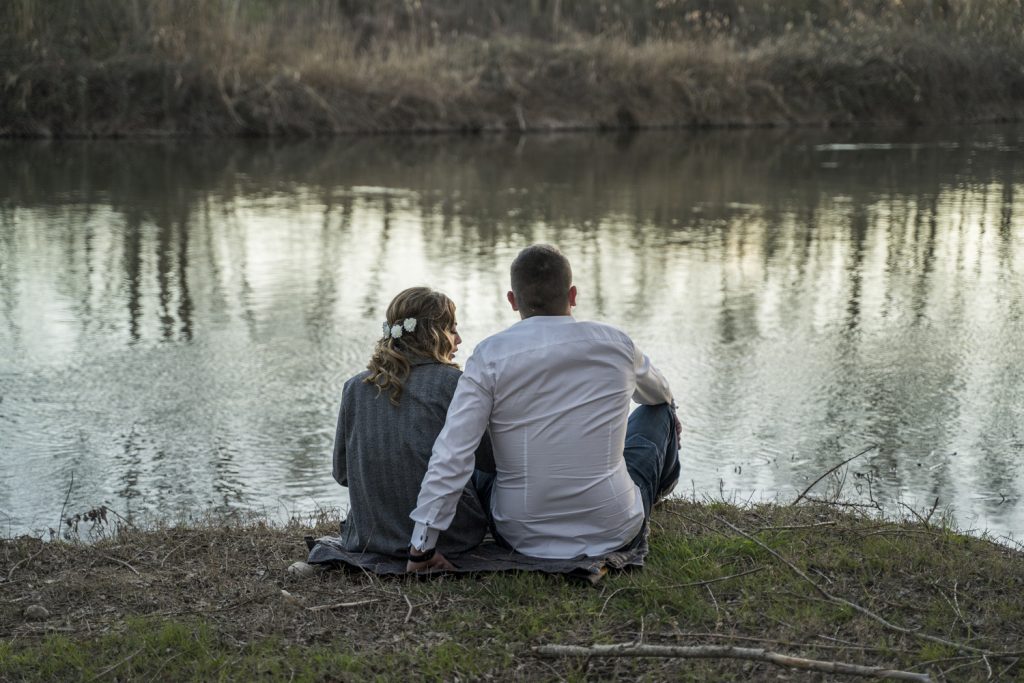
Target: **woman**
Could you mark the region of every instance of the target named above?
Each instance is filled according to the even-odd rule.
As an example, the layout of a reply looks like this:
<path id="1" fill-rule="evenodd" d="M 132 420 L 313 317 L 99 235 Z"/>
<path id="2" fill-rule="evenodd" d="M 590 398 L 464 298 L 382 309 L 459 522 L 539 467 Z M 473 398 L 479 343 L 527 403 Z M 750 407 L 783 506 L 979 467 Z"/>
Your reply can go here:
<path id="1" fill-rule="evenodd" d="M 461 373 L 453 358 L 462 340 L 458 334 L 454 303 L 444 294 L 422 286 L 401 291 L 389 305 L 381 336 L 365 371 L 349 379 L 344 386 L 334 448 L 333 477 L 349 490 L 350 510 L 343 527 L 342 541 L 346 549 L 405 557 L 414 525 L 409 515 L 414 507 L 434 442 L 444 424 L 447 411 Z M 467 485 L 450 528 L 439 536 L 438 547 L 442 553 L 459 553 L 480 544 L 487 526 L 486 514 L 472 485 Z M 489 441 L 486 437 L 477 452 L 478 469 L 494 470 Z"/>

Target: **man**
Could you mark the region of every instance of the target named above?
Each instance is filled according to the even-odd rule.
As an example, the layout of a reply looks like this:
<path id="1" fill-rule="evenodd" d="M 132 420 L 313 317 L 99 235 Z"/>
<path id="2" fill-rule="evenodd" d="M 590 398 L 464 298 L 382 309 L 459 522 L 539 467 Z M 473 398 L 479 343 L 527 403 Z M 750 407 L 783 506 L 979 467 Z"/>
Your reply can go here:
<path id="1" fill-rule="evenodd" d="M 489 429 L 497 472 L 489 487 L 495 541 L 528 556 L 566 559 L 604 554 L 637 543 L 655 501 L 672 490 L 679 476 L 678 447 L 679 424 L 668 383 L 625 333 L 605 324 L 576 321 L 571 315 L 577 296 L 568 259 L 551 245 L 533 245 L 521 251 L 511 266 L 511 289 L 506 298 L 522 320 L 481 342 L 466 363 L 430 460 L 411 519 L 415 520 L 407 571 L 451 568 L 449 561 L 434 550 L 438 533 L 450 525 L 462 490 L 473 473 L 475 448 Z M 630 415 L 630 398 L 641 405 Z"/>

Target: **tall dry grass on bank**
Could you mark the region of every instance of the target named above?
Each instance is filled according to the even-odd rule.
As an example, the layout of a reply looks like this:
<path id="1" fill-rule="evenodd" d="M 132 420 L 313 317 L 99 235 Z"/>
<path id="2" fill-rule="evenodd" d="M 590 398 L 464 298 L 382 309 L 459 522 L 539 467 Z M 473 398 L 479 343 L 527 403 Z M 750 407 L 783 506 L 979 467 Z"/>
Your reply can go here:
<path id="1" fill-rule="evenodd" d="M 1024 110 L 1024 0 L 906 0 L 884 4 L 870 0 L 787 0 L 769 3 L 752 0 L 563 0 L 472 2 L 461 0 L 312 0 L 298 4 L 271 0 L 13 0 L 0 4 L 0 136 L 214 135 L 311 135 L 366 131 L 598 128 L 709 125 L 763 125 L 975 121 L 1019 118 Z"/>

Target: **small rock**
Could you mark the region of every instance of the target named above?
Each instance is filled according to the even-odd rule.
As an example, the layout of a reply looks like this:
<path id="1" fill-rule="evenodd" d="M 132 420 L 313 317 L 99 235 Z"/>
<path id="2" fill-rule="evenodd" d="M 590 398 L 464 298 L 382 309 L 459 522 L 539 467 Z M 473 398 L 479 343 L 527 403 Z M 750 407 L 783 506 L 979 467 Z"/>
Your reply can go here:
<path id="1" fill-rule="evenodd" d="M 300 598 L 281 588 L 280 592 L 281 596 L 286 602 L 297 605 L 301 604 Z"/>
<path id="2" fill-rule="evenodd" d="M 304 578 L 312 576 L 315 574 L 315 568 L 311 565 L 302 561 L 297 561 L 290 565 L 287 570 L 292 575 L 300 578 Z"/>
<path id="3" fill-rule="evenodd" d="M 45 620 L 49 618 L 50 612 L 43 606 L 35 604 L 36 605 L 31 605 L 25 608 L 24 615 L 27 619 L 36 620 Z"/>

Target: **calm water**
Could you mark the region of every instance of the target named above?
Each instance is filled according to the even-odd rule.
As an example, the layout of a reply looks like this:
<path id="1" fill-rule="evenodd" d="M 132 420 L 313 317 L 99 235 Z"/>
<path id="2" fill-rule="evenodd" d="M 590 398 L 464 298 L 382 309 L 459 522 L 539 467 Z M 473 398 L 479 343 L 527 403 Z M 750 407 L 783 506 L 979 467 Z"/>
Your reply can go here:
<path id="1" fill-rule="evenodd" d="M 68 490 L 67 514 L 105 503 L 124 516 L 176 516 L 211 508 L 251 508 L 278 515 L 346 504 L 344 492 L 330 477 L 330 450 L 341 385 L 364 366 L 390 296 L 411 284 L 435 285 L 457 301 L 466 358 L 475 342 L 516 320 L 504 301 L 508 265 L 519 248 L 534 241 L 554 241 L 572 258 L 580 294 L 578 318 L 607 320 L 627 330 L 668 376 L 682 403 L 684 475 L 679 495 L 789 501 L 827 468 L 873 443 L 879 446 L 817 489 L 898 512 L 902 506 L 951 508 L 961 527 L 1024 538 L 1024 199 L 1024 130 L 991 128 L 978 130 L 672 134 L 539 136 L 520 139 L 419 137 L 297 143 L 201 142 L 0 143 L 0 536 L 54 528 Z"/>

